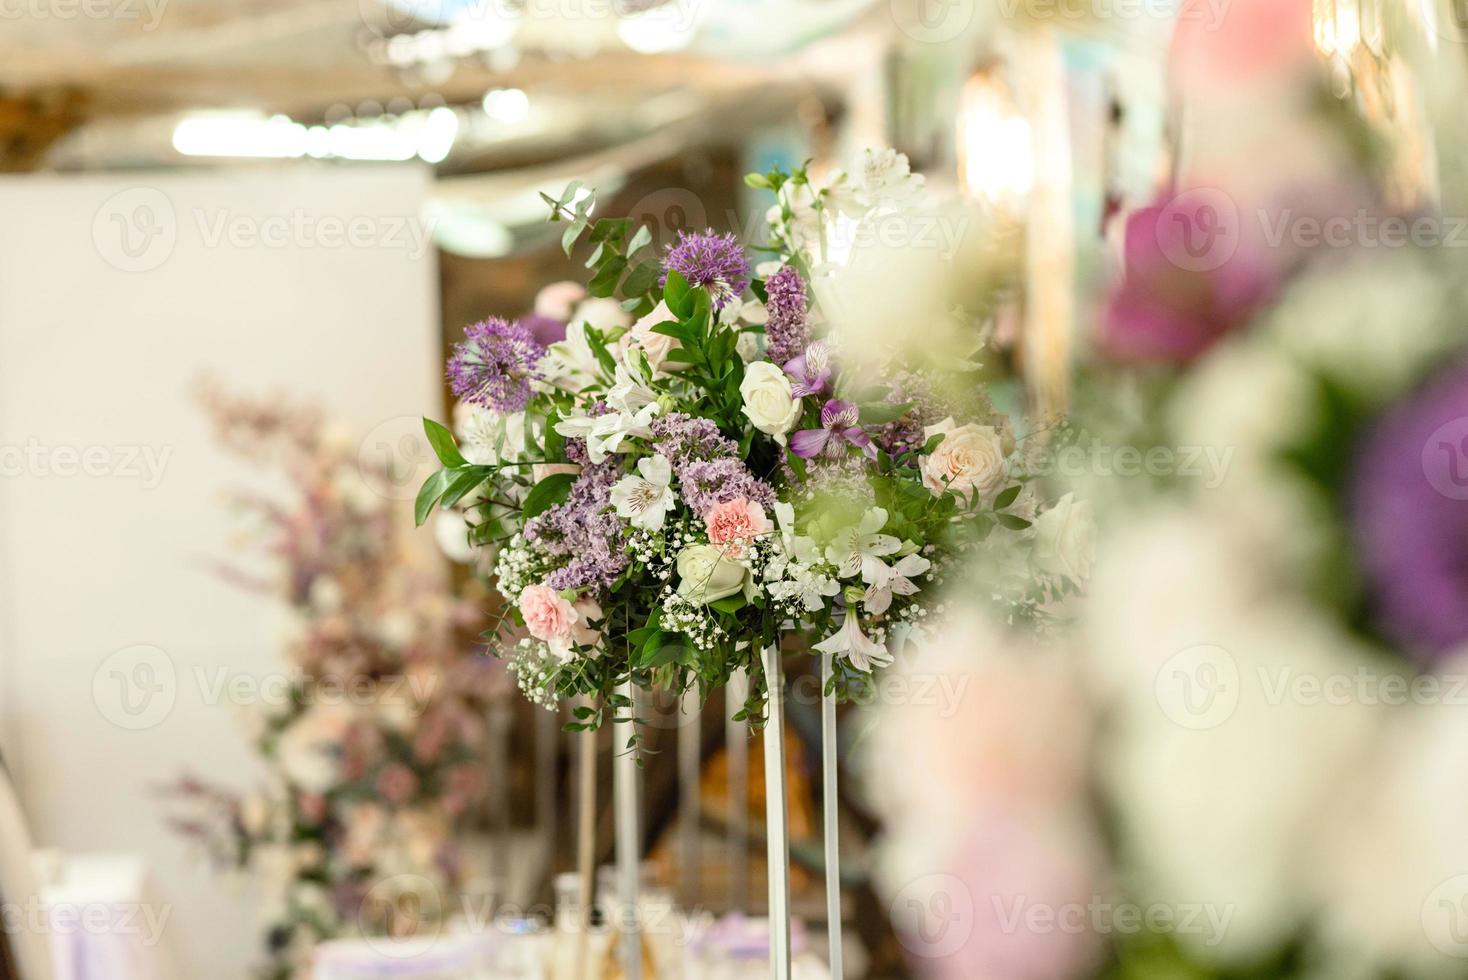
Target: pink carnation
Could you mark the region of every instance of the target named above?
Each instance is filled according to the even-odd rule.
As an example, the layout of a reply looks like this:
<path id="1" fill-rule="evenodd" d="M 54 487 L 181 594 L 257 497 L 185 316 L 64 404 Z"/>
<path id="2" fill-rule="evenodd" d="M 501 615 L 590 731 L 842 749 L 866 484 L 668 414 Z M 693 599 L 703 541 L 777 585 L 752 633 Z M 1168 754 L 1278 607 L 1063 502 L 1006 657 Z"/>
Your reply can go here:
<path id="1" fill-rule="evenodd" d="M 743 558 L 745 541 L 770 531 L 771 526 L 761 505 L 741 496 L 732 500 L 714 505 L 705 515 L 708 536 L 711 544 L 722 548 L 730 558 Z"/>
<path id="2" fill-rule="evenodd" d="M 519 609 L 531 634 L 541 640 L 548 642 L 566 638 L 577 618 L 573 605 L 547 585 L 534 585 L 525 589 L 520 596 Z"/>
<path id="3" fill-rule="evenodd" d="M 401 763 L 393 763 L 383 770 L 378 779 L 377 787 L 379 795 L 391 804 L 400 806 L 411 800 L 418 790 L 419 782 L 413 771 Z"/>

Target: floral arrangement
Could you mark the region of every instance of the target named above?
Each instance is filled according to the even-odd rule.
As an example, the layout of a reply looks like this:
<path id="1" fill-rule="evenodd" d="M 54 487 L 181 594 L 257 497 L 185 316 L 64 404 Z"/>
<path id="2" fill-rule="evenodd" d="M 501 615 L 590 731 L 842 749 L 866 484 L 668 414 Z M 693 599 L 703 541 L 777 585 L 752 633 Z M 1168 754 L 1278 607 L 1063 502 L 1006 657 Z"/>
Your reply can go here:
<path id="1" fill-rule="evenodd" d="M 980 617 L 925 642 L 899 669 L 948 681 L 951 702 L 883 705 L 867 759 L 875 807 L 888 832 L 877 866 L 905 944 L 925 977 L 1206 978 L 1444 977 L 1462 975 L 1468 848 L 1460 831 L 1468 806 L 1458 776 L 1468 751 L 1468 560 L 1462 547 L 1468 511 L 1468 301 L 1450 252 L 1406 248 L 1309 257 L 1241 309 L 1217 299 L 1164 316 L 1135 316 L 1138 284 L 1120 284 L 1109 305 L 1112 366 L 1089 371 L 1081 414 L 1113 448 L 1215 450 L 1226 465 L 1212 480 L 1181 470 L 1121 478 L 1099 467 L 1083 489 L 1102 509 L 1101 561 L 1070 631 L 1037 641 Z M 1159 301 L 1196 294 L 1197 271 L 1143 263 Z M 921 771 L 910 765 L 912 745 L 932 747 Z"/>
<path id="2" fill-rule="evenodd" d="M 505 681 L 457 635 L 479 622 L 471 603 L 445 597 L 445 582 L 409 555 L 391 501 L 375 493 L 369 480 L 387 475 L 365 473 L 354 444 L 332 431 L 312 412 L 274 403 L 229 399 L 212 392 L 206 402 L 223 445 L 253 461 L 281 468 L 296 493 L 291 504 L 245 495 L 239 504 L 258 521 L 259 543 L 280 572 L 260 577 L 234 566 L 222 570 L 234 583 L 283 600 L 290 620 L 285 642 L 289 662 L 278 683 L 260 683 L 260 697 L 246 708 L 251 738 L 270 776 L 267 789 L 244 795 L 187 777 L 173 789 L 181 808 L 173 823 L 223 867 L 251 871 L 264 883 L 266 952 L 260 975 L 276 979 L 300 975 L 315 944 L 339 936 L 399 934 L 415 926 L 401 910 L 415 907 L 427 927 L 462 883 L 461 843 L 484 793 L 485 705 Z"/>
<path id="3" fill-rule="evenodd" d="M 734 235 L 683 231 L 661 256 L 650 252 L 651 232 L 625 218 L 593 217 L 595 197 L 576 184 L 548 201 L 569 255 L 585 237 L 591 277 L 583 292 L 565 283 L 546 290 L 534 317 L 474 323 L 449 359 L 448 378 L 459 403 L 456 431 L 425 420 L 427 435 L 444 468 L 428 479 L 416 503 L 421 524 L 436 505 L 465 512 L 471 546 L 494 551 L 492 571 L 509 610 L 497 636 L 523 691 L 540 704 L 587 695 L 597 707 L 578 708 L 581 726 L 595 726 L 622 681 L 708 691 L 788 636 L 835 656 L 841 667 L 833 691 L 841 696 L 893 660 L 892 648 L 921 625 L 940 602 L 938 588 L 959 561 L 989 555 L 989 567 L 1021 572 L 993 576 L 985 593 L 1012 619 L 1041 619 L 1047 602 L 1075 588 L 1070 576 L 1035 571 L 1048 507 L 1027 470 L 1028 444 L 990 400 L 972 359 L 940 370 L 917 359 L 860 351 L 816 299 L 841 263 L 836 239 L 923 206 L 924 184 L 899 153 L 871 151 L 856 173 L 837 172 L 819 186 L 805 170 L 750 176 L 749 185 L 775 195 L 759 263 Z M 974 356 L 986 342 L 983 324 L 959 314 Z M 766 683 L 756 668 L 750 708 L 757 716 Z"/>

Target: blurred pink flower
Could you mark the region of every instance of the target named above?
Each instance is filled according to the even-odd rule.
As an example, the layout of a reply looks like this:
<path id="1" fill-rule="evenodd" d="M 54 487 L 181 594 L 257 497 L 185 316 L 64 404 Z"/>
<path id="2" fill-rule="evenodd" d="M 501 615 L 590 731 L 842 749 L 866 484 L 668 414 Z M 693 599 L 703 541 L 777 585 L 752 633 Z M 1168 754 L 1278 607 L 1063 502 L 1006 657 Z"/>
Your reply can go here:
<path id="1" fill-rule="evenodd" d="M 937 980 L 1069 980 L 1088 976 L 1100 945 L 1093 923 L 1093 911 L 1105 900 L 1097 894 L 1094 862 L 1073 836 L 1063 833 L 1047 834 L 1044 821 L 1025 820 L 1001 811 L 978 816 L 958 863 L 936 891 L 911 899 L 925 903 L 913 919 L 922 924 L 917 933 L 903 936 L 908 949 L 918 952 L 926 974 Z"/>
<path id="2" fill-rule="evenodd" d="M 1220 191 L 1185 193 L 1131 214 L 1126 224 L 1123 278 L 1112 292 L 1100 325 L 1099 347 L 1104 355 L 1119 362 L 1181 364 L 1195 359 L 1228 334 L 1246 324 L 1276 292 L 1279 275 L 1252 245 L 1241 241 L 1237 208 Z"/>
<path id="3" fill-rule="evenodd" d="M 377 788 L 383 799 L 396 806 L 400 806 L 411 800 L 418 790 L 419 780 L 412 770 L 400 763 L 393 763 L 385 768 L 378 777 Z"/>

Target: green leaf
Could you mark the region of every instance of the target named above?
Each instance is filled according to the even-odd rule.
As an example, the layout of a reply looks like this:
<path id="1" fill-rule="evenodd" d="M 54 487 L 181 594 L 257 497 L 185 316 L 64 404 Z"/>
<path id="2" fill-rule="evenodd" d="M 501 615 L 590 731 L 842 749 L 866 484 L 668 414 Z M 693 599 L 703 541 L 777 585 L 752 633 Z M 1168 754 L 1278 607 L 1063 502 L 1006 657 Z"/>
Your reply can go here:
<path id="1" fill-rule="evenodd" d="M 860 411 L 860 420 L 863 425 L 883 425 L 898 420 L 908 413 L 913 407 L 913 402 L 898 404 L 880 404 L 861 406 Z"/>
<path id="2" fill-rule="evenodd" d="M 650 260 L 637 265 L 627 278 L 622 287 L 624 294 L 630 297 L 640 297 L 651 291 L 656 286 L 661 273 L 661 264 L 656 261 Z"/>
<path id="3" fill-rule="evenodd" d="M 442 508 L 449 508 L 459 502 L 462 498 L 482 484 L 493 472 L 493 467 L 476 466 L 449 471 L 453 476 L 439 503 Z"/>
<path id="4" fill-rule="evenodd" d="M 747 605 L 747 601 L 743 594 L 735 594 L 709 603 L 710 607 L 720 612 L 729 613 L 736 613 Z"/>
<path id="5" fill-rule="evenodd" d="M 1014 515 L 1001 513 L 996 515 L 999 524 L 1008 529 L 1015 530 L 1022 530 L 1030 527 L 1032 522 L 1018 517 Z"/>
<path id="6" fill-rule="evenodd" d="M 669 270 L 664 288 L 664 300 L 672 312 L 681 319 L 685 319 L 693 313 L 692 300 L 689 298 L 692 290 L 683 275 L 675 270 Z"/>
<path id="7" fill-rule="evenodd" d="M 582 181 L 578 180 L 572 180 L 564 189 L 561 195 L 556 202 L 558 205 L 563 207 L 569 204 L 577 195 L 584 185 Z"/>
<path id="8" fill-rule="evenodd" d="M 587 287 L 590 294 L 599 298 L 611 297 L 616 290 L 617 284 L 628 264 L 626 259 L 619 256 L 612 256 L 607 259 L 590 282 Z"/>
<path id="9" fill-rule="evenodd" d="M 458 449 L 452 433 L 445 426 L 424 417 L 423 422 L 427 438 L 436 455 L 445 467 L 460 467 L 468 463 Z"/>
<path id="10" fill-rule="evenodd" d="M 577 217 L 568 227 L 562 235 L 561 245 L 566 255 L 570 256 L 574 249 L 575 244 L 587 226 L 587 219 L 583 217 Z"/>
<path id="11" fill-rule="evenodd" d="M 1018 497 L 1022 489 L 1021 485 L 1017 484 L 1002 491 L 996 498 L 994 504 L 995 511 L 1003 510 L 1013 504 Z"/>
<path id="12" fill-rule="evenodd" d="M 600 330 L 588 325 L 585 330 L 585 336 L 589 347 L 603 370 L 609 378 L 615 375 L 616 362 L 606 345 L 605 339 Z"/>
<path id="13" fill-rule="evenodd" d="M 527 520 L 543 513 L 551 507 L 564 501 L 568 495 L 576 477 L 567 473 L 557 473 L 546 477 L 534 486 L 527 495 L 522 508 L 522 517 Z"/>
<path id="14" fill-rule="evenodd" d="M 627 218 L 604 218 L 597 221 L 593 227 L 591 237 L 591 242 L 620 244 L 625 237 L 631 225 L 631 220 Z"/>
<path id="15" fill-rule="evenodd" d="M 750 173 L 745 176 L 744 181 L 747 186 L 753 189 L 773 190 L 774 186 L 768 177 L 764 175 L 756 173 Z"/>
<path id="16" fill-rule="evenodd" d="M 943 440 L 945 437 L 945 433 L 936 433 L 926 441 L 920 453 L 926 455 L 932 453 Z"/>
<path id="17" fill-rule="evenodd" d="M 436 472 L 427 479 L 418 494 L 415 503 L 415 526 L 422 526 L 426 521 L 434 506 L 447 488 L 451 477 L 451 470 L 444 469 Z"/>
<path id="18" fill-rule="evenodd" d="M 630 257 L 652 242 L 652 235 L 650 230 L 647 225 L 642 225 L 634 235 L 626 250 L 625 254 Z"/>

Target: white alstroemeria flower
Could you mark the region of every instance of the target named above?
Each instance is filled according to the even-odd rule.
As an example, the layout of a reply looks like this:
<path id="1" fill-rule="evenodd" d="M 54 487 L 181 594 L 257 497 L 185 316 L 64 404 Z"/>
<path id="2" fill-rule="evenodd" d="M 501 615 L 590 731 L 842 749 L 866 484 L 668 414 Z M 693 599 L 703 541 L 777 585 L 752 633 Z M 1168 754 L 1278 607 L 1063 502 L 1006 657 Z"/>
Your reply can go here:
<path id="1" fill-rule="evenodd" d="M 901 550 L 901 541 L 895 537 L 878 533 L 887 523 L 888 511 L 878 506 L 867 510 L 857 525 L 843 529 L 826 549 L 826 559 L 838 568 L 838 575 L 843 578 L 851 578 L 864 573 L 865 569 L 873 564 L 886 564 L 880 560 Z"/>
<path id="2" fill-rule="evenodd" d="M 662 529 L 667 511 L 674 506 L 674 495 L 671 489 L 672 470 L 670 461 L 662 454 L 641 459 L 637 465 L 638 475 L 628 475 L 611 488 L 610 499 L 618 516 L 626 520 L 635 527 L 650 531 Z"/>
<path id="3" fill-rule="evenodd" d="M 927 573 L 931 567 L 931 561 L 917 554 L 911 554 L 902 558 L 896 563 L 890 566 L 883 562 L 877 562 L 875 568 L 864 564 L 864 580 L 869 584 L 863 599 L 866 611 L 873 614 L 879 614 L 887 611 L 891 604 L 893 595 L 909 596 L 917 593 L 920 589 L 910 579 Z"/>
<path id="4" fill-rule="evenodd" d="M 575 393 L 579 392 L 596 381 L 600 372 L 600 364 L 592 350 L 586 336 L 586 321 L 569 323 L 566 334 L 566 340 L 551 344 L 539 365 L 539 370 L 548 383 L 555 388 Z"/>
<path id="5" fill-rule="evenodd" d="M 876 668 L 885 668 L 892 663 L 893 657 L 884 644 L 877 643 L 862 632 L 859 619 L 854 610 L 848 610 L 841 628 L 830 637 L 815 646 L 815 650 L 838 657 L 844 656 L 855 669 L 869 674 Z"/>
<path id="6" fill-rule="evenodd" d="M 860 171 L 854 174 L 836 173 L 828 190 L 828 197 L 838 210 L 854 218 L 861 218 L 874 211 L 900 210 L 914 201 L 923 192 L 925 177 L 912 173 L 908 157 L 888 147 L 880 150 L 868 149 L 865 153 Z"/>
<path id="7" fill-rule="evenodd" d="M 635 413 L 644 407 L 657 401 L 657 394 L 650 388 L 647 377 L 639 369 L 647 364 L 645 358 L 641 358 L 639 363 L 631 363 L 632 359 L 629 354 L 629 363 L 617 364 L 613 386 L 609 389 L 606 398 L 607 403 L 620 412 Z"/>
<path id="8" fill-rule="evenodd" d="M 480 406 L 462 402 L 456 408 L 456 431 L 461 452 L 467 461 L 476 465 L 494 465 L 504 462 L 517 462 L 525 459 L 525 446 L 527 419 L 525 412 L 502 414 Z"/>
<path id="9" fill-rule="evenodd" d="M 660 406 L 653 402 L 634 413 L 612 412 L 599 416 L 577 415 L 566 418 L 556 424 L 555 431 L 568 438 L 580 438 L 586 441 L 589 459 L 593 463 L 603 462 L 607 456 L 618 452 L 627 437 L 650 438 L 652 434 L 651 422 L 659 414 Z"/>

